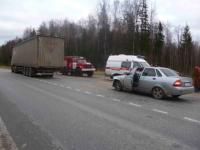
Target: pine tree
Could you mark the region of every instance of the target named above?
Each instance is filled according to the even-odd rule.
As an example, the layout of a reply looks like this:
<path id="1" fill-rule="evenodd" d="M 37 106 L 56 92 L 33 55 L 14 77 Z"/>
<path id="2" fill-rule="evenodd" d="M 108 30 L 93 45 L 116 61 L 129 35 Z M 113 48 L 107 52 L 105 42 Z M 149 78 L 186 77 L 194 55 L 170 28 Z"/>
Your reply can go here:
<path id="1" fill-rule="evenodd" d="M 161 56 L 161 52 L 164 44 L 164 36 L 165 38 L 163 31 L 163 26 L 161 22 L 160 21 L 157 27 L 157 32 L 155 34 L 155 41 L 154 50 L 155 54 L 154 54 L 156 58 L 155 61 L 156 59 L 155 63 L 159 65 L 160 65 L 161 61 L 160 60 Z"/>
<path id="2" fill-rule="evenodd" d="M 110 31 L 109 19 L 108 12 L 108 5 L 106 1 L 107 0 L 102 0 L 102 2 L 100 4 L 100 11 L 98 15 L 98 27 L 99 31 L 98 36 L 98 56 L 100 56 L 99 59 L 100 62 L 103 62 L 103 66 L 104 66 L 107 58 L 108 53 L 109 54 L 108 50 L 109 46 L 109 40 L 108 42 L 110 33 L 109 31 Z"/>
<path id="3" fill-rule="evenodd" d="M 143 52 L 143 54 L 148 55 L 148 54 L 150 50 L 150 32 L 148 16 L 148 11 L 147 2 L 146 0 L 142 0 L 142 3 L 140 13 L 140 21 L 141 23 L 140 28 L 141 32 L 140 45 L 141 49 Z"/>
<path id="4" fill-rule="evenodd" d="M 180 55 L 182 58 L 182 64 L 185 64 L 184 65 L 182 69 L 183 69 L 185 73 L 189 73 L 190 72 L 192 68 L 191 69 L 192 63 L 192 47 L 193 43 L 192 42 L 192 38 L 189 26 L 187 25 L 186 25 L 182 34 L 181 38 Z M 185 68 L 184 66 L 186 66 Z"/>

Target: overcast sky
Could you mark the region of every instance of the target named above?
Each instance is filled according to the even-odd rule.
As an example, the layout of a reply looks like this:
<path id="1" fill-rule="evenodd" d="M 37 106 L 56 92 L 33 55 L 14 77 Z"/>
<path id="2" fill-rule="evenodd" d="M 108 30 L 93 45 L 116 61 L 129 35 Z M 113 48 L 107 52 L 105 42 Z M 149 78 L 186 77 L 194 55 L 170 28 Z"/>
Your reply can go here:
<path id="1" fill-rule="evenodd" d="M 22 35 L 23 31 L 26 27 L 32 27 L 36 28 L 44 21 L 48 21 L 51 19 L 63 19 L 68 18 L 75 21 L 80 19 L 85 18 L 90 14 L 94 13 L 97 5 L 98 0 L 0 0 L 0 45 L 6 42 L 6 41 Z M 195 40 L 200 40 L 200 0 L 152 0 L 154 4 L 152 5 L 156 7 L 157 18 L 162 21 L 166 23 L 167 22 L 173 26 L 171 27 L 180 25 L 183 26 L 187 24 L 190 26 L 193 36 Z"/>

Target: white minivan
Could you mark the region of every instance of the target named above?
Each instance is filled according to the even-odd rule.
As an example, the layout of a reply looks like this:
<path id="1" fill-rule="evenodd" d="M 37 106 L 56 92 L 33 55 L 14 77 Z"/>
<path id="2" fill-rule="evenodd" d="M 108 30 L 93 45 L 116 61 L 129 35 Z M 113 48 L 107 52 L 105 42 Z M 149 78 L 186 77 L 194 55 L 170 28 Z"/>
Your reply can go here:
<path id="1" fill-rule="evenodd" d="M 130 55 L 124 55 L 120 54 L 122 55 L 113 55 L 109 56 L 109 57 L 106 64 L 105 73 L 106 76 L 110 76 L 112 79 L 115 76 L 122 75 L 122 74 L 130 72 L 133 69 L 137 67 L 138 68 L 144 67 L 148 67 L 150 66 L 147 61 L 144 60 L 144 57 L 140 56 Z"/>

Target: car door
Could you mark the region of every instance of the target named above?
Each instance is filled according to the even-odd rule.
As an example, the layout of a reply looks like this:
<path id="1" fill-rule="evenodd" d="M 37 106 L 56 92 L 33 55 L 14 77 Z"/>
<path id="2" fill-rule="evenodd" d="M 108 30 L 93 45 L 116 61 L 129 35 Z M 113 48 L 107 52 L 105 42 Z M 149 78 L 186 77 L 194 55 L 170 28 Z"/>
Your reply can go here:
<path id="1" fill-rule="evenodd" d="M 133 78 L 133 74 L 128 74 L 130 75 L 126 75 L 126 77 L 124 79 L 124 86 L 127 90 L 132 91 L 132 86 Z"/>
<path id="2" fill-rule="evenodd" d="M 157 79 L 156 72 L 154 68 L 148 68 L 144 69 L 144 70 L 140 78 L 139 83 L 138 90 L 142 92 L 149 93 L 150 93 L 152 89 L 156 83 L 158 81 L 156 81 Z"/>

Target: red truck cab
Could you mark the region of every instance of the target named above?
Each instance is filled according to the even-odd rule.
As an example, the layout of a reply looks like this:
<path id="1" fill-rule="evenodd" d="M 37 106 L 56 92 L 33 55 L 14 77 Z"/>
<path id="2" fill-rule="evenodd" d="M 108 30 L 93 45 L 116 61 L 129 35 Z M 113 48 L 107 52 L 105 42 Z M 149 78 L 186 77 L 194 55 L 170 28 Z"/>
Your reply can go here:
<path id="1" fill-rule="evenodd" d="M 75 56 L 65 56 L 64 58 L 65 66 L 62 72 L 65 75 L 76 75 L 83 76 L 81 75 L 86 74 L 90 77 L 93 76 L 95 70 L 94 66 L 83 57 Z"/>

